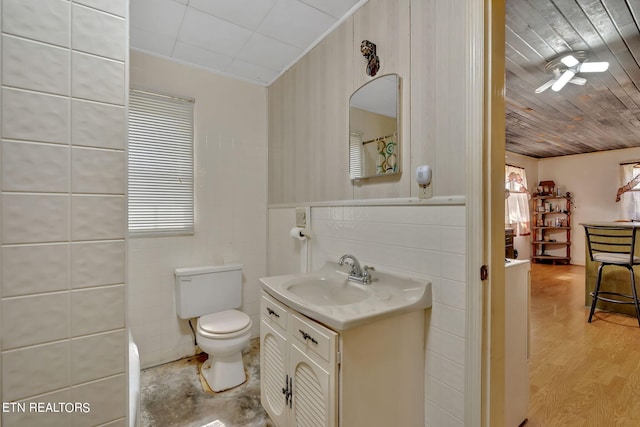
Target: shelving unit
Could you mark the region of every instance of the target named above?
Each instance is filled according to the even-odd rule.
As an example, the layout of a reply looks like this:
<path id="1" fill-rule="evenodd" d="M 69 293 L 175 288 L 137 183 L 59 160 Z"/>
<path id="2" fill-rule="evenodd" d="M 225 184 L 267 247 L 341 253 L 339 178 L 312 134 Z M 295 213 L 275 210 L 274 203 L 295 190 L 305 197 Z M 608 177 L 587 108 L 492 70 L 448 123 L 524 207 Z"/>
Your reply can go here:
<path id="1" fill-rule="evenodd" d="M 571 195 L 556 196 L 552 195 L 537 195 L 532 197 L 533 203 L 531 214 L 532 235 L 532 262 L 551 262 L 555 264 L 559 262 L 569 264 L 571 259 Z"/>

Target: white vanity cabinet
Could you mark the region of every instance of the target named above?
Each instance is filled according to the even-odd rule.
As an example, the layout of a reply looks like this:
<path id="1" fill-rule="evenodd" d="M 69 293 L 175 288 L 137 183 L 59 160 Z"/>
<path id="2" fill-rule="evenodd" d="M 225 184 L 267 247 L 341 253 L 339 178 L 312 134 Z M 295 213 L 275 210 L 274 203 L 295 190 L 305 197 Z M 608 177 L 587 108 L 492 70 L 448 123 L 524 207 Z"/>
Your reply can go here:
<path id="1" fill-rule="evenodd" d="M 416 310 L 338 332 L 308 318 L 278 301 L 263 291 L 261 299 L 261 402 L 277 427 L 316 427 L 391 426 L 416 427 L 424 425 L 424 310 Z"/>
<path id="2" fill-rule="evenodd" d="M 309 426 L 328 427 L 337 425 L 336 397 L 337 357 L 337 333 L 296 313 L 263 293 L 261 304 L 261 401 L 274 422 L 280 427 L 291 426 Z"/>

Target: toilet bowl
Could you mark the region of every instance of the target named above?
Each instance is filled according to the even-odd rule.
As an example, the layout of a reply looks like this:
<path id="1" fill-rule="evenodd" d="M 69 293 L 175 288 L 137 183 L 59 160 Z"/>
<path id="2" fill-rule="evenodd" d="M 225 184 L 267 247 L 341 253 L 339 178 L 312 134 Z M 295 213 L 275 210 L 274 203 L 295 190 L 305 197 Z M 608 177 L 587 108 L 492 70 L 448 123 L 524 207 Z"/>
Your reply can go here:
<path id="1" fill-rule="evenodd" d="M 201 368 L 201 375 L 211 390 L 217 392 L 226 390 L 244 383 L 246 379 L 242 357 L 242 349 L 250 342 L 252 321 L 248 315 L 235 309 L 241 306 L 242 264 L 181 268 L 175 270 L 176 282 L 176 307 L 178 316 L 183 319 L 198 318 L 195 334 L 196 343 L 202 351 L 208 354 L 208 358 Z"/>
<path id="2" fill-rule="evenodd" d="M 236 310 L 228 310 L 199 317 L 196 332 L 196 341 L 201 350 L 208 354 L 208 358 L 201 367 L 201 373 L 211 390 L 217 392 L 229 389 L 245 382 L 246 378 L 242 356 L 242 349 L 248 344 L 251 334 L 251 320 L 248 315 Z"/>

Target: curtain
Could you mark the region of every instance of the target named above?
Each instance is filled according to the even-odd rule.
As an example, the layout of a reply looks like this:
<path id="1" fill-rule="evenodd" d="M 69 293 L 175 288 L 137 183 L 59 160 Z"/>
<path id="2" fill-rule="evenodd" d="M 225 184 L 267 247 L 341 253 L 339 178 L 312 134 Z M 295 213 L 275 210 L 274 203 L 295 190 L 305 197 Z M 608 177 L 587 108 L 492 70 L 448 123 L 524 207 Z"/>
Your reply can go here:
<path id="1" fill-rule="evenodd" d="M 625 164 L 621 165 L 621 187 L 618 191 L 616 201 L 619 199 L 619 219 L 634 220 L 640 219 L 639 209 L 640 203 L 640 185 L 632 181 L 640 174 L 640 168 L 634 167 L 638 163 L 634 163 L 630 164 Z"/>
<path id="2" fill-rule="evenodd" d="M 378 152 L 376 168 L 376 174 L 380 174 L 393 173 L 398 171 L 396 148 L 397 144 L 395 140 L 395 136 L 390 136 L 377 141 L 377 154 Z"/>
<path id="3" fill-rule="evenodd" d="M 529 203 L 530 195 L 527 188 L 526 172 L 524 168 L 512 166 L 505 166 L 505 194 L 506 198 L 505 203 L 505 224 L 516 229 L 516 235 L 530 235 L 530 220 Z"/>

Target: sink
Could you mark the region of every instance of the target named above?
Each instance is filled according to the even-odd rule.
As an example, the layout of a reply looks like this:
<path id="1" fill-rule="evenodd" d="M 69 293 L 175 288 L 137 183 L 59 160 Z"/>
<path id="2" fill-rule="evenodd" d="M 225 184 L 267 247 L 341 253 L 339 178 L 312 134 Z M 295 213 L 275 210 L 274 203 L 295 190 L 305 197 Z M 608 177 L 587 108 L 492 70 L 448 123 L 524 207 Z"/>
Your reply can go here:
<path id="1" fill-rule="evenodd" d="M 263 290 L 281 302 L 297 311 L 338 331 L 349 329 L 385 317 L 397 315 L 414 310 L 425 309 L 431 307 L 431 282 L 427 280 L 398 274 L 376 269 L 371 284 L 362 284 L 348 281 L 348 275 L 338 263 L 329 261 L 316 272 L 260 278 L 260 285 Z"/>
<path id="2" fill-rule="evenodd" d="M 285 289 L 302 300 L 306 301 L 310 304 L 325 306 L 334 306 L 352 304 L 362 301 L 367 298 L 371 297 L 371 293 L 367 292 L 350 282 L 345 278 L 341 280 L 337 280 L 332 278 L 323 277 L 313 278 L 294 279 L 291 284 L 287 285 Z"/>

